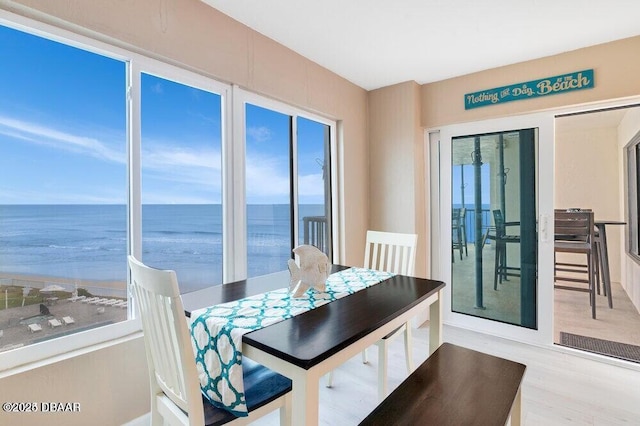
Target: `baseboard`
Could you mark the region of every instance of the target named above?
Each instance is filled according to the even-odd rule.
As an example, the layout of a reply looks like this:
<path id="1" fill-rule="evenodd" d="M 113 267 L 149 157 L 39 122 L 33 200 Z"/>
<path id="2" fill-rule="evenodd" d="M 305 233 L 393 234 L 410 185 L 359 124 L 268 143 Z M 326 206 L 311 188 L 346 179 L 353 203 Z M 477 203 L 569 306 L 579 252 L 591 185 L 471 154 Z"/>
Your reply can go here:
<path id="1" fill-rule="evenodd" d="M 147 413 L 126 423 L 121 426 L 147 426 L 149 425 L 151 421 L 151 417 L 150 413 Z"/>

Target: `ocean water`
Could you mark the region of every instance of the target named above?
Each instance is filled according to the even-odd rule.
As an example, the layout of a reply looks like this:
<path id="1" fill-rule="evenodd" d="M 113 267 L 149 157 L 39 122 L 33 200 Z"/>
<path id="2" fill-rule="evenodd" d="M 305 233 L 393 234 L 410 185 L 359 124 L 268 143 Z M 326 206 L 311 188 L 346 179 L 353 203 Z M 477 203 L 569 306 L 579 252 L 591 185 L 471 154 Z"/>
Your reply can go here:
<path id="1" fill-rule="evenodd" d="M 0 272 L 5 273 L 104 281 L 126 281 L 126 256 L 127 250 L 126 207 L 122 205 L 0 205 Z M 182 291 L 187 291 L 222 282 L 222 217 L 220 205 L 144 205 L 142 215 L 143 252 L 142 260 L 153 267 L 176 270 Z M 291 255 L 291 221 L 288 205 L 248 205 L 247 209 L 248 257 L 248 274 L 254 276 L 286 269 L 286 264 Z M 323 205 L 300 205 L 300 216 L 323 216 Z"/>

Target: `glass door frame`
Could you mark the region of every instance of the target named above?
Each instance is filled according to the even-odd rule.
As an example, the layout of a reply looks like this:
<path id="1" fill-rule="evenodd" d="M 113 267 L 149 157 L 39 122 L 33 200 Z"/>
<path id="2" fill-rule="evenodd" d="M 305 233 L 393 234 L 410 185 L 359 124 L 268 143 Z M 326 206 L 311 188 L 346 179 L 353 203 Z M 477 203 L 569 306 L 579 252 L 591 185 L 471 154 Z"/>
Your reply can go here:
<path id="1" fill-rule="evenodd" d="M 445 126 L 438 129 L 426 129 L 425 140 L 429 144 L 429 135 L 439 130 L 439 160 L 432 159 L 431 179 L 437 174 L 439 180 L 438 191 L 430 190 L 430 205 L 438 207 L 440 232 L 433 232 L 432 236 L 435 240 L 431 247 L 439 247 L 438 257 L 432 254 L 432 270 L 438 274 L 434 278 L 443 280 L 448 284 L 444 290 L 442 309 L 444 323 L 454 326 L 473 330 L 528 343 L 550 346 L 553 342 L 553 239 L 549 237 L 550 228 L 554 225 L 549 220 L 553 217 L 554 179 L 554 116 L 551 112 L 525 115 Z M 452 139 L 459 136 L 476 135 L 524 129 L 537 127 L 538 131 L 536 174 L 539 237 L 538 246 L 537 329 L 531 329 L 458 313 L 452 311 L 451 306 L 452 291 L 451 286 L 451 236 L 452 168 L 451 163 Z M 440 170 L 432 170 L 435 164 Z"/>

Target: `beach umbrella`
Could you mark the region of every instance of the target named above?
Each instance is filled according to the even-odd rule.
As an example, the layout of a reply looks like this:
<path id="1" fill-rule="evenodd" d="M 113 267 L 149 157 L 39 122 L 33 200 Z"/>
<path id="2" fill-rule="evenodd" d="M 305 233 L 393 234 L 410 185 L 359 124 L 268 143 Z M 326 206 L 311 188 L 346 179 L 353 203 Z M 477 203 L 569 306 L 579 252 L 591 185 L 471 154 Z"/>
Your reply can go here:
<path id="1" fill-rule="evenodd" d="M 24 307 L 26 298 L 29 294 L 31 290 L 31 288 L 27 286 L 23 287 L 23 294 L 22 307 Z"/>
<path id="2" fill-rule="evenodd" d="M 50 284 L 40 290 L 41 293 L 46 292 L 66 291 L 67 291 L 65 288 L 59 285 L 55 284 Z"/>

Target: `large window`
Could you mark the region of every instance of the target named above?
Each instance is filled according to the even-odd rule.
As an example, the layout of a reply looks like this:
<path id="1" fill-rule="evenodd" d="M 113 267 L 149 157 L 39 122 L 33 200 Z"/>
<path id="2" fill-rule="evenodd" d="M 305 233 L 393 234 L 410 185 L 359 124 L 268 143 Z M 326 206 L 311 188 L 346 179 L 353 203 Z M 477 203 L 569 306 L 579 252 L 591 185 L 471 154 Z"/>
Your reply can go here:
<path id="1" fill-rule="evenodd" d="M 127 254 L 134 254 L 153 267 L 176 270 L 181 292 L 286 269 L 294 247 L 299 244 L 314 244 L 331 256 L 330 151 L 336 124 L 280 103 L 276 109 L 262 105 L 263 98 L 252 95 L 256 101 L 234 109 L 233 96 L 246 97 L 246 92 L 193 73 L 74 34 L 16 17 L 24 29 L 33 23 L 41 34 L 50 32 L 56 41 L 0 25 L 0 262 L 0 359 L 0 370 L 118 337 L 137 330 L 134 305 L 127 292 Z M 30 344 L 55 340 L 55 344 L 44 344 L 30 351 Z"/>
<path id="2" fill-rule="evenodd" d="M 286 269 L 287 262 L 292 256 L 292 249 L 298 245 L 305 244 L 314 245 L 331 257 L 330 182 L 330 126 L 315 120 L 299 116 L 293 111 L 281 112 L 246 102 L 245 107 L 245 152 L 247 243 L 247 276 L 252 277 Z"/>
<path id="3" fill-rule="evenodd" d="M 141 80 L 142 233 L 142 261 L 155 267 L 175 270 L 180 281 L 182 292 L 222 283 L 222 174 L 221 170 L 222 132 L 222 96 L 199 88 L 143 73 Z"/>
<path id="4" fill-rule="evenodd" d="M 286 269 L 287 260 L 291 257 L 292 241 L 291 225 L 292 221 L 290 170 L 291 130 L 291 120 L 290 116 L 271 110 L 246 103 L 245 117 L 246 123 L 246 168 L 247 264 L 249 277 L 261 275 Z"/>
<path id="5" fill-rule="evenodd" d="M 3 332 L 0 351 L 31 344 L 56 337 L 127 319 L 126 263 L 127 241 L 126 71 L 127 63 L 5 27 L 0 26 L 0 88 L 0 260 L 0 322 Z"/>
<path id="6" fill-rule="evenodd" d="M 636 260 L 640 261 L 640 169 L 640 132 L 630 142 L 626 148 L 626 152 L 628 181 L 627 185 L 628 191 L 628 214 L 629 226 L 628 251 Z"/>
<path id="7" fill-rule="evenodd" d="M 329 125 L 303 117 L 297 117 L 297 183 L 298 221 L 298 244 L 308 244 L 316 246 L 331 258 L 331 202 L 330 155 L 331 129 Z"/>

